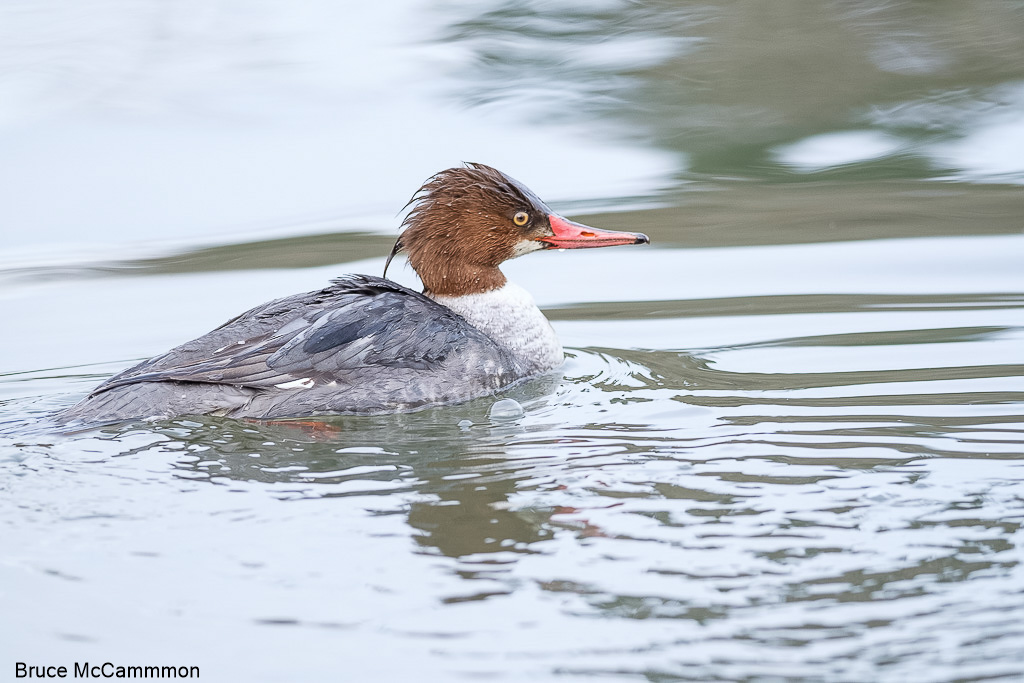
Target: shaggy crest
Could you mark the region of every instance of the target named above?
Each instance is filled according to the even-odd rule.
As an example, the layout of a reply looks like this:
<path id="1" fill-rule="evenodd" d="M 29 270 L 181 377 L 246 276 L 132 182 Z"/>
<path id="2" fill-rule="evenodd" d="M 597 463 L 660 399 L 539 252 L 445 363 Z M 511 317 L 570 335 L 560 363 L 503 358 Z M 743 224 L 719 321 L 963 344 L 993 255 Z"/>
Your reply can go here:
<path id="1" fill-rule="evenodd" d="M 408 252 L 410 263 L 423 280 L 425 290 L 434 294 L 444 294 L 454 291 L 486 291 L 503 285 L 506 279 L 497 268 L 500 263 L 514 256 L 516 243 L 533 233 L 546 229 L 550 209 L 526 186 L 498 170 L 484 164 L 466 163 L 465 167 L 455 167 L 439 172 L 427 180 L 405 206 L 411 208 L 402 224 L 404 230 L 387 260 L 385 272 L 393 257 L 403 251 Z M 530 224 L 515 229 L 511 218 L 521 210 L 531 215 Z"/>

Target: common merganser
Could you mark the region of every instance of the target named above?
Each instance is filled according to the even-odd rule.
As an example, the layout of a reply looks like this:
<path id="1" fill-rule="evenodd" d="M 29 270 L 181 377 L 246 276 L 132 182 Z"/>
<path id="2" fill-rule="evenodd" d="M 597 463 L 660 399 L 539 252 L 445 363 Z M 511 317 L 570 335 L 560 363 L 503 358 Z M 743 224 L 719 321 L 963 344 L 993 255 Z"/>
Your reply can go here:
<path id="1" fill-rule="evenodd" d="M 208 414 L 253 419 L 274 419 L 335 414 L 380 414 L 459 402 L 494 393 L 514 383 L 558 368 L 564 361 L 563 349 L 553 329 L 527 292 L 506 279 L 498 266 L 504 261 L 533 251 L 648 243 L 646 234 L 598 230 L 566 219 L 552 212 L 533 192 L 504 173 L 483 164 L 471 163 L 435 174 L 414 194 L 399 238 L 386 263 L 403 250 L 424 285 L 420 294 L 385 278 L 346 274 L 323 289 L 278 299 L 249 310 L 207 334 L 124 371 L 98 386 L 82 401 L 57 415 L 61 422 L 113 422 L 136 419 Z"/>

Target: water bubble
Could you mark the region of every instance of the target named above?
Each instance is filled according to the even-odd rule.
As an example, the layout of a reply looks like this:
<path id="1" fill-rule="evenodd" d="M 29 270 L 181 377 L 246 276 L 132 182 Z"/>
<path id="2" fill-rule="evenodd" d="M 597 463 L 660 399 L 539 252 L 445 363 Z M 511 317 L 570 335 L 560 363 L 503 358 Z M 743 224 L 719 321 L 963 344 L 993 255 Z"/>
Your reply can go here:
<path id="1" fill-rule="evenodd" d="M 470 419 L 463 419 L 457 423 L 457 426 L 464 431 L 468 431 L 472 427 L 473 423 Z"/>
<path id="2" fill-rule="evenodd" d="M 523 416 L 525 412 L 521 405 L 515 399 L 501 399 L 493 404 L 489 412 L 489 416 L 491 420 L 504 421 L 517 419 Z"/>

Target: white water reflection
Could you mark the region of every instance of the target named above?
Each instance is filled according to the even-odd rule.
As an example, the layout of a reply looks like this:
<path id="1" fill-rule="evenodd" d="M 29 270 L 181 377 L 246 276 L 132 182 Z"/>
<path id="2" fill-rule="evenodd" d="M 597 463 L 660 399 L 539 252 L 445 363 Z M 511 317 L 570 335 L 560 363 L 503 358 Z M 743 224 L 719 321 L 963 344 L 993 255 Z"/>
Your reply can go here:
<path id="1" fill-rule="evenodd" d="M 970 88 L 932 92 L 928 96 L 890 105 L 872 107 L 865 120 L 883 130 L 896 134 L 915 135 L 923 138 L 914 148 L 915 152 L 927 158 L 937 170 L 949 170 L 955 179 L 977 182 L 997 182 L 1024 183 L 1024 83 L 1016 81 L 994 87 Z"/>
<path id="2" fill-rule="evenodd" d="M 929 151 L 938 166 L 959 169 L 961 176 L 972 181 L 989 182 L 1008 182 L 1024 184 L 1024 83 L 1012 91 L 1005 92 L 1000 106 L 987 114 L 981 116 L 975 124 L 965 130 L 961 139 L 935 144 Z"/>
<path id="3" fill-rule="evenodd" d="M 952 178 L 977 182 L 998 182 L 1024 183 L 1024 84 L 997 88 L 975 100 L 960 93 L 939 94 L 924 100 L 905 103 L 892 107 L 876 107 L 867 118 L 881 130 L 840 131 L 816 135 L 776 148 L 773 155 L 778 162 L 803 173 L 817 172 L 844 165 L 868 162 L 897 154 L 913 154 L 927 158 L 937 171 L 952 169 Z M 928 138 L 918 141 L 898 136 L 899 133 L 915 135 L 920 136 L 922 130 L 927 132 Z"/>
<path id="4" fill-rule="evenodd" d="M 104 248 L 123 255 L 133 244 L 198 245 L 255 230 L 268 234 L 293 234 L 327 218 L 331 229 L 348 226 L 394 231 L 398 209 L 428 175 L 465 160 L 484 161 L 525 179 L 547 199 L 617 197 L 651 192 L 677 165 L 668 154 L 611 140 L 594 128 L 555 128 L 451 106 L 441 94 L 453 84 L 444 71 L 452 50 L 425 40 L 444 18 L 426 11 L 428 4 L 418 0 L 351 7 L 315 0 L 287 4 L 260 3 L 240 9 L 229 2 L 163 5 L 141 0 L 80 5 L 56 1 L 0 10 L 0 146 L 0 197 L 9 227 L 2 250 L 15 249 L 17 258 L 71 257 Z"/>
<path id="5" fill-rule="evenodd" d="M 887 156 L 896 153 L 905 143 L 898 139 L 877 131 L 848 131 L 817 135 L 783 147 L 776 151 L 776 156 L 780 162 L 803 172 L 813 172 L 836 166 L 862 162 Z"/>

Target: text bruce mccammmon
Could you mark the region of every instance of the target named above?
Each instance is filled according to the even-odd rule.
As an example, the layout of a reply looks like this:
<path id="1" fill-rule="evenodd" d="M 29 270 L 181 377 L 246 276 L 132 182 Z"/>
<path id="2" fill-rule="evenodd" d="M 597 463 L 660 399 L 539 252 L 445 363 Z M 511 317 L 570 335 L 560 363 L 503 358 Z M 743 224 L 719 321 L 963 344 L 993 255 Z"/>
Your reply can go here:
<path id="1" fill-rule="evenodd" d="M 92 665 L 88 662 L 75 662 L 71 670 L 65 665 L 29 665 L 23 662 L 15 662 L 15 679 L 34 679 L 67 678 L 70 673 L 74 679 L 87 679 L 92 678 L 107 679 L 111 678 L 122 679 L 181 679 L 199 679 L 199 666 L 125 666 L 107 662 L 97 665 Z"/>

